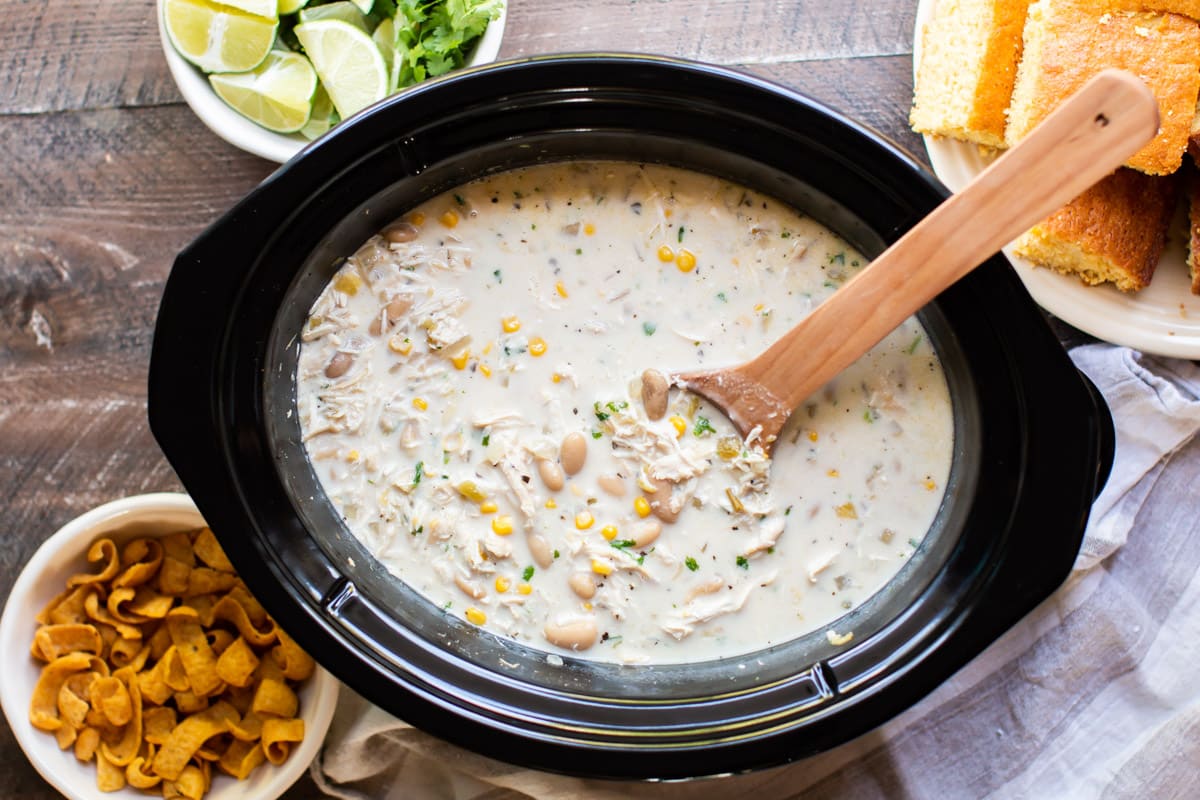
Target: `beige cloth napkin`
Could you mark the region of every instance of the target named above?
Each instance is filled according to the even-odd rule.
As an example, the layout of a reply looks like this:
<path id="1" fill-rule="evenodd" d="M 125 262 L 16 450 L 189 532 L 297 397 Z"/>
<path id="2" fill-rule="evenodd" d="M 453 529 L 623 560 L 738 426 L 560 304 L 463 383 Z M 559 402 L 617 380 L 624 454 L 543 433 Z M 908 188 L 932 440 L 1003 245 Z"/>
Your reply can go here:
<path id="1" fill-rule="evenodd" d="M 1073 351 L 1074 360 L 1104 392 L 1118 424 L 1116 463 L 1108 485 L 1097 502 L 1075 572 L 1060 590 L 927 698 L 887 724 L 831 752 L 787 766 L 733 778 L 672 784 L 587 781 L 519 768 L 470 753 L 421 733 L 347 690 L 311 775 L 322 790 L 337 798 L 407 800 L 542 798 L 661 799 L 681 800 L 753 796 L 758 800 L 781 798 L 1030 798 L 1200 798 L 1200 511 L 1200 369 L 1188 362 L 1153 358 L 1122 348 L 1093 344 Z M 1178 501 L 1155 503 L 1152 514 L 1136 516 L 1152 492 Z"/>

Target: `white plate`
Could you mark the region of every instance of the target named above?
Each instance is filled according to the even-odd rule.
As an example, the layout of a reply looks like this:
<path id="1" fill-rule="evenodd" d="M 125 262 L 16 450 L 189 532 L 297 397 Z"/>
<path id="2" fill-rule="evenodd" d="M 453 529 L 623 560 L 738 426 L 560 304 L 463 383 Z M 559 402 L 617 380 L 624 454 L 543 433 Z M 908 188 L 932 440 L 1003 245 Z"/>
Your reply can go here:
<path id="1" fill-rule="evenodd" d="M 1014 256 L 1009 246 L 1005 252 L 1028 291 L 1039 305 L 1062 320 L 1100 339 L 1161 355 L 1200 359 L 1200 296 L 1191 294 L 1186 257 L 1188 231 L 1186 214 L 1180 214 L 1172 225 L 1167 245 L 1150 286 L 1135 294 L 1124 294 L 1110 285 L 1087 287 L 1076 278 L 1033 266 L 1030 262 Z M 975 144 L 925 136 L 924 141 L 934 173 L 953 191 L 958 191 L 987 165 Z M 935 0 L 919 0 L 914 37 L 914 78 L 920 56 L 921 30 L 932 13 Z"/>
<path id="2" fill-rule="evenodd" d="M 171 44 L 163 23 L 162 0 L 157 1 L 156 12 L 161 44 L 169 70 L 187 104 L 206 126 L 222 139 L 239 148 L 268 160 L 284 163 L 310 142 L 300 134 L 283 134 L 270 131 L 244 117 L 228 105 L 214 92 L 205 75 L 181 56 Z M 505 2 L 500 17 L 490 23 L 466 60 L 466 68 L 492 63 L 497 57 L 503 37 L 506 22 L 507 6 Z"/>

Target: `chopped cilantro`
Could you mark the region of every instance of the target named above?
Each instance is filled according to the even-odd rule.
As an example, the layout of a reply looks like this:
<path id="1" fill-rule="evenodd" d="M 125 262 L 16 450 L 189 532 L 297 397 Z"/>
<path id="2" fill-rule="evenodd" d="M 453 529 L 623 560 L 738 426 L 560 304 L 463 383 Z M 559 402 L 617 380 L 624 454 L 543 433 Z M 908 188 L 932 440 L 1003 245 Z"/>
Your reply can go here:
<path id="1" fill-rule="evenodd" d="M 575 253 L 577 255 L 582 255 L 582 249 L 580 248 L 576 248 Z"/>
<path id="2" fill-rule="evenodd" d="M 914 550 L 918 548 L 920 544 L 915 538 L 911 538 L 907 540 L 909 544 Z"/>
<path id="3" fill-rule="evenodd" d="M 748 569 L 749 563 L 748 559 L 744 555 L 739 555 L 736 559 L 736 565 L 740 568 L 744 569 Z"/>
<path id="4" fill-rule="evenodd" d="M 693 572 L 697 571 L 699 567 L 698 563 L 695 558 L 689 556 L 685 558 L 685 564 L 688 569 Z"/>
<path id="5" fill-rule="evenodd" d="M 618 549 L 630 548 L 636 545 L 636 541 L 631 539 L 615 539 L 610 542 L 611 546 Z"/>
<path id="6" fill-rule="evenodd" d="M 645 335 L 649 336 L 653 335 L 656 331 L 657 327 L 655 323 L 649 322 L 644 322 L 642 327 Z"/>
<path id="7" fill-rule="evenodd" d="M 603 434 L 601 431 L 593 430 L 591 434 L 593 439 L 596 440 L 602 438 Z"/>
<path id="8" fill-rule="evenodd" d="M 844 251 L 843 251 L 829 257 L 829 264 L 838 264 L 845 265 L 846 261 L 846 255 Z"/>
<path id="9" fill-rule="evenodd" d="M 914 354 L 921 341 L 923 337 L 922 334 L 917 334 L 911 343 L 906 349 L 906 353 L 910 355 Z"/>
<path id="10" fill-rule="evenodd" d="M 722 291 L 723 292 L 718 292 L 716 296 L 719 301 L 723 302 L 727 302 L 727 298 L 726 293 Z"/>
<path id="11" fill-rule="evenodd" d="M 784 230 L 781 234 L 781 238 L 786 239 L 790 238 L 792 234 L 791 233 L 790 231 Z"/>
<path id="12" fill-rule="evenodd" d="M 454 195 L 454 199 L 459 206 L 465 206 L 466 202 L 463 197 L 459 194 L 455 193 Z"/>
<path id="13" fill-rule="evenodd" d="M 535 573 L 535 569 L 532 565 L 528 565 L 530 566 L 525 567 L 522 573 L 522 581 L 529 582 Z"/>
<path id="14" fill-rule="evenodd" d="M 424 474 L 424 461 L 420 461 L 416 463 L 414 470 L 414 475 L 412 483 L 413 487 L 419 485 Z"/>
<path id="15" fill-rule="evenodd" d="M 553 552 L 553 556 L 556 560 L 557 559 L 561 556 L 559 550 L 555 549 Z"/>
<path id="16" fill-rule="evenodd" d="M 597 419 L 602 422 L 607 420 L 611 415 L 603 410 L 599 401 L 594 402 L 594 413 Z"/>
<path id="17" fill-rule="evenodd" d="M 484 434 L 482 438 L 481 443 L 483 447 L 488 447 L 490 440 L 490 434 Z"/>
<path id="18" fill-rule="evenodd" d="M 394 72 L 397 78 L 397 88 L 409 86 L 431 77 L 436 77 L 464 64 L 466 55 L 491 21 L 500 15 L 504 0 L 396 0 L 394 25 L 395 37 L 393 44 L 395 56 L 400 61 Z"/>
<path id="19" fill-rule="evenodd" d="M 693 433 L 696 437 L 700 437 L 708 433 L 714 433 L 716 432 L 707 417 L 701 416 L 697 416 L 693 429 Z"/>
<path id="20" fill-rule="evenodd" d="M 678 243 L 682 243 L 684 240 L 685 229 L 683 226 L 679 226 L 677 234 L 677 239 Z"/>
<path id="21" fill-rule="evenodd" d="M 411 535 L 416 536 L 420 535 L 423 531 L 423 524 L 411 530 Z"/>
<path id="22" fill-rule="evenodd" d="M 493 271 L 493 275 L 498 283 L 502 283 L 502 275 L 501 270 L 497 269 Z"/>

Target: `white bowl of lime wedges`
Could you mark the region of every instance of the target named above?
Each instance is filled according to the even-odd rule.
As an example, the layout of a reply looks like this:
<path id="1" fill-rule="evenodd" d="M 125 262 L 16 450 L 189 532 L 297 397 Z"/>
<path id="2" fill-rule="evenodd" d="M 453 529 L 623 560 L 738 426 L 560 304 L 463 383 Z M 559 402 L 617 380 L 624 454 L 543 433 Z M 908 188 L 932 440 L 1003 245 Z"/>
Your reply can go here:
<path id="1" fill-rule="evenodd" d="M 186 102 L 208 128 L 229 143 L 264 158 L 282 163 L 345 117 L 419 81 L 464 66 L 475 66 L 496 60 L 506 20 L 506 0 L 466 0 L 462 2 L 397 0 L 226 0 L 219 5 L 206 0 L 157 0 L 158 26 L 168 67 Z"/>

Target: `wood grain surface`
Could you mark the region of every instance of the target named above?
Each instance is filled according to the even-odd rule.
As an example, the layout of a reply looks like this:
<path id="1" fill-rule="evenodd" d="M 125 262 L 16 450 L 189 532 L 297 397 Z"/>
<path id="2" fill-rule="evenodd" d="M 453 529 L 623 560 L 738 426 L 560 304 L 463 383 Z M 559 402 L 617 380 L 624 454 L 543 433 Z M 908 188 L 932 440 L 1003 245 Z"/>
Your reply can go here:
<path id="1" fill-rule="evenodd" d="M 0 0 L 0 280 L 0 598 L 5 600 L 22 565 L 42 541 L 70 518 L 102 502 L 130 494 L 181 488 L 145 426 L 146 372 L 157 304 L 175 253 L 276 167 L 228 145 L 206 129 L 183 103 L 163 60 L 152 3 L 147 0 L 63 0 L 39 5 L 25 0 Z M 632 51 L 662 53 L 739 67 L 809 94 L 879 130 L 923 158 L 919 140 L 905 126 L 911 95 L 912 0 L 791 0 L 512 0 L 502 58 L 565 51 Z M 42 798 L 55 795 L 25 759 L 7 726 L 0 726 L 0 771 L 3 797 Z M 316 796 L 316 787 L 305 778 L 287 796 Z M 1198 471 L 1195 457 L 1173 461 L 1169 469 Z"/>

